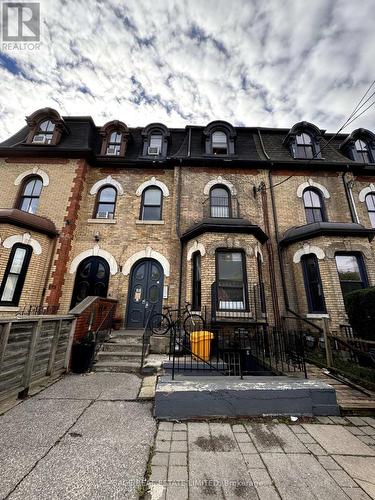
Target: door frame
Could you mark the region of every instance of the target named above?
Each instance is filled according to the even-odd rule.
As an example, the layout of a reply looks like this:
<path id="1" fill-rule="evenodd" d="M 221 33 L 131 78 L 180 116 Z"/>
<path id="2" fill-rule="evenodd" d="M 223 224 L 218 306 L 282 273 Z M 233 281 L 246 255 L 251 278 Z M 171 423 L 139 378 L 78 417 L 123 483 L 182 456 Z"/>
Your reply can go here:
<path id="1" fill-rule="evenodd" d="M 157 264 L 161 270 L 163 282 L 162 281 L 161 290 L 162 295 L 161 298 L 161 308 L 160 312 L 162 312 L 163 303 L 164 297 L 163 298 L 164 292 L 164 281 L 165 277 L 164 268 L 162 264 L 157 260 L 151 257 L 145 257 L 136 261 L 131 267 L 129 274 L 128 287 L 126 305 L 126 312 L 124 320 L 124 328 L 129 329 L 137 329 L 128 325 L 129 310 L 130 300 L 130 295 L 132 287 L 133 274 L 134 270 L 140 263 L 145 262 L 152 262 Z M 143 325 L 142 329 L 145 327 Z"/>

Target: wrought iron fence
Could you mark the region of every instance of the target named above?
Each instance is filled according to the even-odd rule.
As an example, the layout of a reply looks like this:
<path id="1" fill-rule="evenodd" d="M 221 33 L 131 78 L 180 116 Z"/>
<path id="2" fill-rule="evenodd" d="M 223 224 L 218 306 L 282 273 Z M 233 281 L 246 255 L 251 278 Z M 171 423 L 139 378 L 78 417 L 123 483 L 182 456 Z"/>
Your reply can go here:
<path id="1" fill-rule="evenodd" d="M 171 371 L 173 379 L 176 373 L 237 376 L 242 377 L 248 375 L 265 375 L 280 374 L 288 372 L 299 372 L 307 378 L 304 351 L 304 340 L 303 333 L 298 331 L 285 331 L 272 328 L 265 324 L 253 324 L 239 328 L 223 329 L 216 326 L 207 327 L 205 331 L 188 333 L 181 331 L 174 331 L 171 336 L 170 361 L 166 368 Z"/>
<path id="2" fill-rule="evenodd" d="M 351 379 L 360 383 L 366 384 L 370 383 L 375 388 L 375 342 L 354 337 L 350 325 L 341 325 L 340 331 L 340 335 L 330 334 L 327 335 L 327 347 L 324 336 L 310 332 L 305 337 L 305 342 L 306 358 L 310 361 L 316 364 L 326 366 L 331 369 L 333 369 Z"/>
<path id="3" fill-rule="evenodd" d="M 145 325 L 142 338 L 142 347 L 141 362 L 141 366 L 140 370 L 142 374 L 144 363 L 145 357 L 147 356 L 150 343 L 150 339 L 152 334 L 151 327 L 151 319 L 155 311 L 155 305 L 153 305 L 150 310 L 147 316 Z"/>

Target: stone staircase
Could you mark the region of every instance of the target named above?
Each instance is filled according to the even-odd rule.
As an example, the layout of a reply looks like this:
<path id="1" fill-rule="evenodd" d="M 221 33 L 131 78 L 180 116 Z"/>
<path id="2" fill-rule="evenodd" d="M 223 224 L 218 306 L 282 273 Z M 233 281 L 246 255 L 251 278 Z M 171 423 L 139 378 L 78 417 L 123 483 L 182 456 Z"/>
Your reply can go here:
<path id="1" fill-rule="evenodd" d="M 141 366 L 142 346 L 142 342 L 143 330 L 125 330 L 112 331 L 111 337 L 110 341 L 104 343 L 98 354 L 92 370 L 98 372 L 139 372 Z"/>

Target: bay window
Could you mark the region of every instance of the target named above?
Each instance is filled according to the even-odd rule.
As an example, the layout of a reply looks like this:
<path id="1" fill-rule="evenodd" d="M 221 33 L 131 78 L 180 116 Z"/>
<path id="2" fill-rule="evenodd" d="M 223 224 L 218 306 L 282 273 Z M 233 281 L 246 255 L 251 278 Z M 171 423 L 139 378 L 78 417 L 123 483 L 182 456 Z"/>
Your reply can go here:
<path id="1" fill-rule="evenodd" d="M 246 310 L 247 304 L 246 284 L 244 254 L 240 251 L 235 252 L 231 251 L 222 250 L 217 252 L 217 264 L 216 268 L 217 294 L 218 310 Z"/>

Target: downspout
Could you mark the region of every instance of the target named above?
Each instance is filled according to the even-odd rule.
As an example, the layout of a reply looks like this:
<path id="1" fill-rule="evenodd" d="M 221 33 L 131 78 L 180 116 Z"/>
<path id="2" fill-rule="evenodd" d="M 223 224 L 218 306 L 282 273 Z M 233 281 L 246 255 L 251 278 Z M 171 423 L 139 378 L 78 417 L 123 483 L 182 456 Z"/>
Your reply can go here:
<path id="1" fill-rule="evenodd" d="M 342 178 L 345 190 L 347 200 L 351 216 L 352 222 L 357 223 L 359 223 L 359 219 L 355 204 L 354 203 L 353 195 L 352 190 L 351 181 L 347 182 L 346 177 L 347 171 L 346 171 L 342 174 Z M 347 169 L 349 170 L 349 165 L 347 165 Z"/>
<path id="2" fill-rule="evenodd" d="M 42 309 L 44 305 L 44 301 L 47 291 L 48 283 L 49 281 L 52 268 L 55 256 L 56 246 L 57 246 L 58 236 L 56 235 L 52 243 L 51 248 L 51 252 L 49 260 L 46 274 L 45 281 L 40 301 L 40 306 Z"/>
<path id="3" fill-rule="evenodd" d="M 266 243 L 267 252 L 269 265 L 269 270 L 271 293 L 272 303 L 274 314 L 275 322 L 277 326 L 281 326 L 281 320 L 277 290 L 276 280 L 275 279 L 274 258 L 272 242 L 269 238 Z M 264 182 L 261 186 L 261 194 L 263 213 L 264 222 L 266 231 L 269 236 L 272 229 L 270 229 L 268 204 L 266 191 Z M 265 149 L 264 145 L 259 129 L 257 129 L 258 135 L 262 150 L 267 160 L 270 161 L 270 158 Z"/>
<path id="4" fill-rule="evenodd" d="M 180 158 L 180 164 L 178 167 L 177 187 L 176 212 L 176 231 L 179 241 L 179 274 L 178 297 L 178 309 L 182 308 L 181 307 L 182 280 L 183 275 L 182 271 L 183 267 L 183 244 L 181 240 L 181 213 L 180 215 L 181 207 L 181 193 L 182 189 L 181 182 L 181 173 L 182 169 L 181 165 L 182 161 Z"/>

